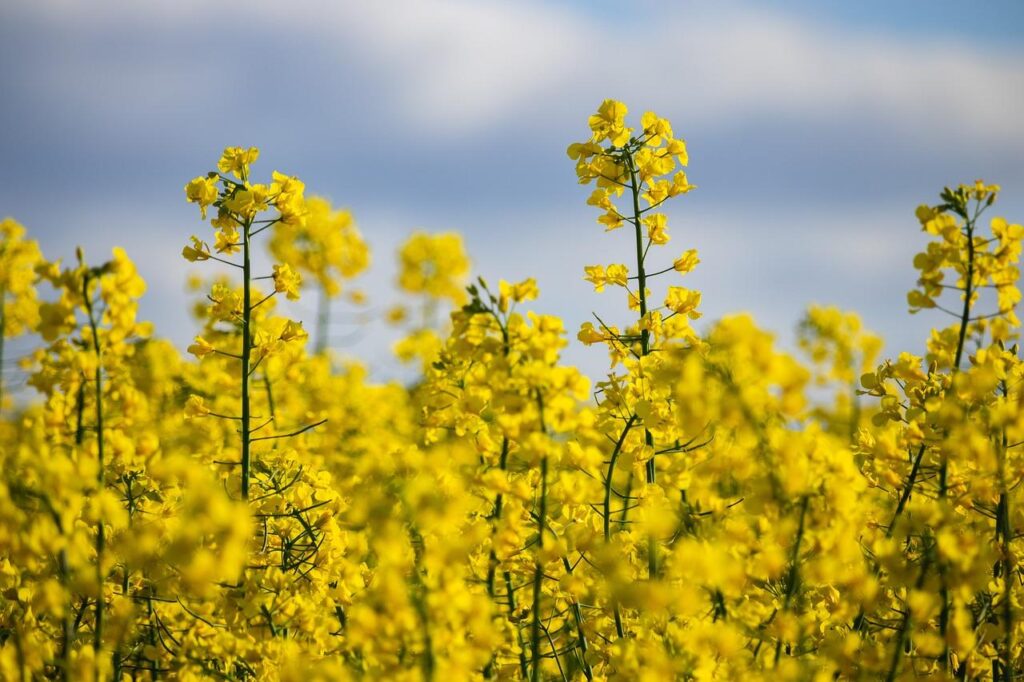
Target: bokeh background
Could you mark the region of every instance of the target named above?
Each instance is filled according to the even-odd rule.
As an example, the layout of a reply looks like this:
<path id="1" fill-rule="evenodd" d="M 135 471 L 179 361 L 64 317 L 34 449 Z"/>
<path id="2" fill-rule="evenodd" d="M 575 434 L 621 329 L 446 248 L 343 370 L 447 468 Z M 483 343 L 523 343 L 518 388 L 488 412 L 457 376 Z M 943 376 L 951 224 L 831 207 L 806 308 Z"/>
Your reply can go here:
<path id="1" fill-rule="evenodd" d="M 647 108 L 671 120 L 690 148 L 690 178 L 700 189 L 670 204 L 671 247 L 662 254 L 667 263 L 685 248 L 698 248 L 703 261 L 688 283 L 704 291 L 705 321 L 733 311 L 750 311 L 786 345 L 807 303 L 833 303 L 856 311 L 887 339 L 886 354 L 919 350 L 936 317 L 907 315 L 904 293 L 914 284 L 913 256 L 924 242 L 912 210 L 934 200 L 941 186 L 981 178 L 1004 185 L 996 213 L 1024 220 L 1024 44 L 1024 3 L 1012 0 L 971 3 L 938 0 L 791 2 L 454 0 L 174 2 L 6 0 L 0 6 L 0 213 L 23 221 L 50 257 L 71 257 L 78 243 L 98 262 L 117 244 L 126 247 L 149 283 L 141 314 L 184 348 L 195 331 L 184 303 L 186 274 L 198 269 L 178 255 L 189 234 L 211 235 L 181 189 L 187 180 L 212 168 L 225 145 L 261 147 L 260 174 L 276 169 L 300 176 L 314 192 L 350 208 L 374 252 L 374 265 L 360 285 L 371 298 L 366 313 L 338 304 L 331 345 L 370 362 L 378 379 L 403 376 L 389 352 L 395 333 L 382 324 L 356 325 L 360 316 L 378 316 L 396 299 L 394 249 L 413 229 L 461 231 L 478 272 L 491 280 L 536 276 L 543 294 L 536 309 L 565 317 L 571 337 L 593 309 L 604 314 L 625 307 L 617 294 L 595 294 L 581 276 L 584 264 L 628 261 L 631 245 L 627 231 L 604 234 L 564 152 L 568 143 L 587 137 L 586 118 L 605 97 L 624 100 L 637 118 Z M 598 378 L 607 366 L 603 352 L 572 341 L 566 359 Z M 316 301 L 306 300 L 297 309 L 312 328 Z"/>

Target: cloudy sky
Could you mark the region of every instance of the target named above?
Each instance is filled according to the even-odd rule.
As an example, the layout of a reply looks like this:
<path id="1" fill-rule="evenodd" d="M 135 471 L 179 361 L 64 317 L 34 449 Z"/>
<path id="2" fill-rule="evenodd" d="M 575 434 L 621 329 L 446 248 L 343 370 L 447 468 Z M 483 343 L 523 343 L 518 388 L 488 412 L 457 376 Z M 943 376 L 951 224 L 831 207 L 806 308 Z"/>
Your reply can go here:
<path id="1" fill-rule="evenodd" d="M 185 276 L 192 267 L 178 256 L 189 234 L 208 232 L 183 197 L 183 183 L 211 168 L 225 145 L 260 146 L 262 171 L 281 170 L 302 177 L 310 190 L 351 208 L 374 253 L 374 266 L 364 282 L 376 311 L 393 301 L 394 247 L 414 229 L 461 231 L 479 273 L 491 279 L 536 276 L 543 295 L 536 308 L 562 316 L 572 334 L 591 312 L 620 309 L 619 298 L 594 294 L 581 277 L 584 264 L 628 261 L 630 239 L 625 231 L 604 234 L 564 152 L 568 143 L 586 137 L 586 118 L 603 98 L 622 99 L 636 116 L 648 108 L 671 120 L 690 146 L 690 179 L 700 188 L 669 208 L 672 239 L 666 262 L 686 248 L 698 248 L 703 262 L 690 284 L 703 290 L 706 319 L 748 310 L 787 343 L 806 303 L 832 303 L 857 311 L 888 339 L 887 353 L 921 349 L 924 331 L 939 319 L 906 314 L 904 294 L 915 282 L 910 260 L 924 242 L 912 214 L 917 203 L 932 202 L 941 186 L 983 178 L 1004 185 L 997 212 L 1019 222 L 1024 216 L 1024 48 L 1019 41 L 1024 5 L 1016 0 L 975 4 L 940 0 L 865 1 L 661 2 L 466 0 L 171 2 L 16 0 L 0 3 L 0 211 L 25 223 L 50 257 L 69 257 L 80 243 L 97 262 L 119 244 L 137 261 L 150 286 L 141 309 L 162 333 L 185 345 L 195 331 L 183 305 Z M 389 331 L 377 324 L 354 331 L 352 317 L 339 311 L 332 334 L 337 347 L 374 363 L 381 379 L 398 372 L 388 358 Z M 572 344 L 566 357 L 596 376 L 605 367 L 602 352 Z M 312 322 L 312 304 L 297 311 Z"/>

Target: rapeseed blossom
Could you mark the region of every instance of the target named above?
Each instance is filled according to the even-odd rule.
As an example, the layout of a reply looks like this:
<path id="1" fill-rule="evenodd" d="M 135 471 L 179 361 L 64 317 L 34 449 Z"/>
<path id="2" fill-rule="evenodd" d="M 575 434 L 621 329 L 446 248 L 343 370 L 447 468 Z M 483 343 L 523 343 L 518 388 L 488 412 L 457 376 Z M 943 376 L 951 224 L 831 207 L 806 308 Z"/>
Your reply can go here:
<path id="1" fill-rule="evenodd" d="M 372 382 L 369 367 L 328 354 L 329 302 L 341 296 L 358 306 L 366 297 L 351 285 L 371 258 L 351 213 L 305 193 L 303 181 L 279 172 L 256 183 L 257 148 L 228 147 L 213 170 L 186 183 L 185 196 L 209 225 L 190 237 L 180 255 L 205 269 L 191 281 L 196 334 L 184 357 L 137 315 L 147 285 L 123 249 L 94 266 L 79 249 L 71 266 L 47 260 L 16 221 L 0 221 L 0 339 L 35 332 L 42 344 L 21 362 L 37 400 L 0 403 L 0 670 L 2 679 L 651 680 L 1016 679 L 1022 672 L 1021 556 L 1024 425 L 1018 279 L 1024 227 L 989 213 L 1001 189 L 982 180 L 947 189 L 915 213 L 926 242 L 912 263 L 917 279 L 906 299 L 912 313 L 948 317 L 915 352 L 882 353 L 883 342 L 851 312 L 814 305 L 800 322 L 795 353 L 786 352 L 747 314 L 705 322 L 690 275 L 702 260 L 693 248 L 662 255 L 671 235 L 663 203 L 690 192 L 687 146 L 665 118 L 648 111 L 632 124 L 625 104 L 607 99 L 587 121 L 590 136 L 567 150 L 601 225 L 622 245 L 613 262 L 582 266 L 596 292 L 622 296 L 619 314 L 583 322 L 575 338 L 608 353 L 608 372 L 594 382 L 561 360 L 568 338 L 564 320 L 531 309 L 542 295 L 537 280 L 470 279 L 470 261 L 457 233 L 414 233 L 398 252 L 401 302 L 386 315 L 405 330 L 396 354 L 419 361 L 419 374 L 409 384 Z M 303 297 L 318 289 L 317 342 L 310 353 L 305 325 L 278 303 Z M 254 265 L 264 243 L 273 265 L 264 271 Z"/>

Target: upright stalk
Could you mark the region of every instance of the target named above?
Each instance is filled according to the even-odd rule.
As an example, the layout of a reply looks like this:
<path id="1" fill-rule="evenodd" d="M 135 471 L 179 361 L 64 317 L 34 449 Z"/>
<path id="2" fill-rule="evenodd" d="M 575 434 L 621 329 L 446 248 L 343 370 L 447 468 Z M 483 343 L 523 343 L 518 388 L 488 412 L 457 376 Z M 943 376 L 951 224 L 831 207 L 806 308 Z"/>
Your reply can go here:
<path id="1" fill-rule="evenodd" d="M 954 375 L 959 371 L 966 339 L 966 333 L 970 320 L 970 308 L 973 291 L 973 276 L 975 256 L 973 242 L 973 233 L 974 221 L 969 219 L 966 223 L 968 246 L 968 254 L 967 273 L 964 294 L 964 300 L 958 333 L 958 342 L 951 371 Z M 916 482 L 922 460 L 927 446 L 922 444 L 913 462 L 912 468 L 889 530 L 891 536 L 893 526 L 900 515 Z M 944 457 L 940 467 L 940 493 L 944 496 L 946 489 L 947 463 Z"/>
<path id="2" fill-rule="evenodd" d="M 264 368 L 263 379 L 264 387 L 268 403 L 269 417 L 272 421 L 275 417 L 275 403 L 271 380 L 267 372 L 267 368 Z"/>
<path id="3" fill-rule="evenodd" d="M 506 570 L 503 574 L 506 588 L 507 604 L 510 619 L 514 619 L 517 607 L 515 596 L 515 589 L 512 582 L 511 572 Z M 522 629 L 517 627 L 516 629 L 519 646 L 519 659 L 521 678 L 526 679 L 528 672 L 528 663 L 524 643 L 522 636 Z"/>
<path id="4" fill-rule="evenodd" d="M 496 594 L 495 581 L 498 563 L 496 552 L 492 546 L 489 551 L 487 576 L 486 581 L 488 596 L 494 601 Z M 508 437 L 504 436 L 499 462 L 500 471 L 507 471 L 508 456 L 510 447 Z M 503 512 L 504 496 L 499 492 L 495 499 L 494 509 L 491 517 L 495 522 L 500 521 Z M 509 573 L 505 572 L 506 584 L 509 591 L 507 596 L 509 609 L 512 615 L 515 610 L 514 597 Z M 494 668 L 494 656 L 484 668 L 484 675 L 487 679 L 493 676 Z M 526 671 L 525 654 L 520 643 L 520 654 L 523 676 L 525 679 Z"/>
<path id="5" fill-rule="evenodd" d="M 957 347 L 951 369 L 951 375 L 955 375 L 959 372 L 965 346 L 967 330 L 970 322 L 971 302 L 974 291 L 973 283 L 975 254 L 973 239 L 973 232 L 977 214 L 972 218 L 965 217 L 965 234 L 968 250 L 963 303 L 959 326 Z M 950 613 L 948 587 L 945 583 L 945 571 L 940 563 L 939 571 L 942 582 L 941 595 L 942 605 L 940 615 L 940 627 L 943 644 L 942 666 L 944 670 L 948 669 L 949 653 L 946 634 L 947 635 Z M 897 674 L 911 619 L 909 606 L 906 610 L 897 632 L 896 645 L 890 667 L 886 678 L 887 682 L 894 680 Z M 923 443 L 919 449 L 887 535 L 892 536 L 894 526 L 912 491 L 920 470 L 920 465 L 927 447 Z M 946 497 L 948 490 L 948 462 L 946 454 L 942 452 L 938 478 L 939 494 L 940 499 Z M 916 586 L 917 590 L 923 585 L 932 559 L 927 555 L 922 563 Z M 860 615 L 857 620 L 863 620 Z"/>
<path id="6" fill-rule="evenodd" d="M 533 585 L 533 594 L 531 636 L 531 649 L 532 653 L 531 672 L 531 682 L 537 682 L 540 678 L 540 648 L 541 626 L 540 619 L 541 593 L 543 574 L 543 565 L 539 555 L 535 562 L 535 571 Z M 539 509 L 537 549 L 540 554 L 544 546 L 544 527 L 546 520 L 548 459 L 545 455 L 541 460 L 541 491 Z"/>
<path id="7" fill-rule="evenodd" d="M 639 203 L 640 193 L 636 169 L 632 153 L 628 152 L 626 156 L 630 177 L 630 187 L 633 209 L 633 216 L 631 221 L 634 225 L 637 268 L 638 292 L 640 319 L 642 325 L 647 313 L 645 255 L 641 217 L 641 211 Z M 648 485 L 656 483 L 656 469 L 652 433 L 645 427 L 645 443 L 652 455 L 646 462 L 646 481 Z M 648 538 L 648 578 L 654 578 L 658 572 L 658 547 L 656 538 L 652 534 Z M 641 340 L 641 357 L 646 357 L 650 352 L 650 330 L 642 327 L 640 336 Z"/>
<path id="8" fill-rule="evenodd" d="M 909 604 L 905 602 L 903 616 L 900 621 L 895 638 L 895 646 L 892 656 L 889 669 L 885 678 L 885 682 L 894 682 L 897 676 L 910 628 L 912 616 Z M 914 589 L 919 590 L 923 587 L 930 567 L 931 555 L 927 554 L 922 563 Z"/>
<path id="9" fill-rule="evenodd" d="M 498 558 L 492 546 L 489 555 L 489 561 L 488 572 L 486 582 L 488 594 L 492 599 L 495 597 L 495 580 Z M 499 462 L 499 469 L 503 472 L 507 470 L 507 466 L 509 450 L 509 441 L 507 437 L 503 437 L 502 446 Z M 503 494 L 498 493 L 495 498 L 494 509 L 492 515 L 492 519 L 496 522 L 500 521 L 503 513 L 504 499 Z"/>
<path id="10" fill-rule="evenodd" d="M 423 645 L 424 649 L 421 664 L 424 679 L 429 682 L 435 679 L 436 663 L 433 639 L 431 632 L 430 620 L 426 598 L 427 587 L 423 582 L 421 574 L 423 554 L 425 547 L 425 540 L 409 517 L 409 531 L 414 551 L 413 587 L 417 588 L 412 600 L 420 622 L 420 628 L 423 638 Z"/>
<path id="11" fill-rule="evenodd" d="M 251 268 L 250 239 L 251 219 L 247 219 L 243 226 L 243 306 L 242 329 L 241 381 L 241 490 L 243 499 L 248 500 L 249 494 L 250 462 L 250 397 L 249 393 L 250 363 L 252 347 L 251 328 L 252 305 L 251 298 Z"/>
<path id="12" fill-rule="evenodd" d="M 603 526 L 604 538 L 606 542 L 610 540 L 611 510 L 612 481 L 616 463 L 624 443 L 637 418 L 636 414 L 633 414 L 627 422 L 623 429 L 610 457 L 607 474 L 604 484 L 603 517 Z"/>
<path id="13" fill-rule="evenodd" d="M 1014 628 L 1012 606 L 1012 583 L 1013 559 L 1011 555 L 1011 541 L 1013 536 L 1011 524 L 1010 497 L 1006 477 L 1006 449 L 1008 445 L 1005 428 L 1003 428 L 998 455 L 998 474 L 1000 490 L 999 504 L 997 509 L 996 538 L 1000 548 L 1000 574 L 1003 581 L 1002 612 L 1004 630 L 1003 634 L 1002 671 L 1002 679 L 1013 680 L 1015 676 L 1012 663 L 1014 640 L 1013 634 Z M 1005 379 L 1001 382 L 1004 399 L 1009 396 Z"/>
<path id="14" fill-rule="evenodd" d="M 547 493 L 548 459 L 546 453 L 540 460 L 541 488 L 538 516 L 538 526 L 537 557 L 535 561 L 535 571 L 533 585 L 532 622 L 531 627 L 531 650 L 532 654 L 531 681 L 536 682 L 540 681 L 540 651 L 541 619 L 540 614 L 543 573 L 543 565 L 541 556 L 543 549 L 547 510 Z M 536 396 L 541 433 L 546 433 L 543 397 L 538 389 Z M 557 652 L 552 644 L 552 651 L 557 659 Z"/>
<path id="15" fill-rule="evenodd" d="M 975 254 L 973 240 L 974 219 L 965 219 L 965 226 L 968 252 L 967 257 L 967 270 L 964 289 L 964 299 L 960 322 L 957 347 L 951 371 L 953 375 L 959 372 L 965 345 L 966 335 L 970 320 Z M 949 663 L 949 647 L 947 641 L 950 613 L 949 589 L 947 584 L 945 563 L 940 562 L 938 567 L 941 583 L 940 598 L 942 603 L 939 617 L 943 651 L 941 663 L 943 670 L 947 670 Z M 939 477 L 939 499 L 946 499 L 948 491 L 948 454 L 942 450 Z"/>
<path id="16" fill-rule="evenodd" d="M 486 582 L 488 595 L 492 600 L 496 598 L 496 587 L 495 583 L 498 564 L 498 558 L 492 544 L 489 552 Z M 506 592 L 506 601 L 510 618 L 514 617 L 516 606 L 514 590 L 510 571 L 505 570 L 503 574 Z M 507 325 L 494 310 L 490 311 L 502 333 L 502 354 L 507 358 L 510 352 L 510 339 Z M 519 659 L 521 676 L 524 680 L 528 674 L 528 664 L 521 629 L 516 629 L 519 648 Z M 503 438 L 499 460 L 499 469 L 504 472 L 508 470 L 508 461 L 511 444 L 506 434 Z M 495 497 L 494 507 L 490 519 L 496 523 L 501 520 L 504 510 L 504 497 L 502 493 L 498 493 Z M 493 656 L 483 670 L 484 678 L 491 678 L 494 674 L 495 657 Z"/>
<path id="17" fill-rule="evenodd" d="M 488 571 L 486 584 L 489 596 L 493 599 L 495 595 L 495 578 L 498 560 L 493 545 L 489 553 Z M 510 342 L 508 329 L 506 324 L 492 309 L 491 312 L 502 333 L 502 348 L 503 356 L 507 358 L 510 352 Z M 507 435 L 503 436 L 501 450 L 499 458 L 499 469 L 503 472 L 507 471 L 510 448 L 510 442 Z M 495 498 L 494 508 L 491 517 L 496 522 L 500 521 L 503 513 L 504 497 L 499 491 Z"/>
<path id="18" fill-rule="evenodd" d="M 94 373 L 94 390 L 98 469 L 96 482 L 98 491 L 105 490 L 105 469 L 103 407 L 102 396 L 102 353 L 98 335 L 98 328 L 89 291 L 89 273 L 83 277 L 82 295 L 92 335 L 92 344 L 96 359 L 96 365 Z M 94 648 L 98 654 L 101 649 L 104 624 L 104 603 L 103 586 L 105 579 L 103 572 L 103 561 L 105 550 L 105 526 L 102 516 L 98 522 L 96 541 L 96 565 L 98 592 L 95 608 Z"/>
<path id="19" fill-rule="evenodd" d="M 796 594 L 799 581 L 799 565 L 800 551 L 805 531 L 806 516 L 809 504 L 809 497 L 804 495 L 801 499 L 797 534 L 792 549 L 790 559 L 790 566 L 786 581 L 786 590 L 782 607 L 783 612 L 788 611 L 793 598 Z M 777 667 L 781 655 L 782 641 L 780 638 L 776 644 L 774 656 L 774 663 Z"/>
<path id="20" fill-rule="evenodd" d="M 603 521 L 603 528 L 605 543 L 609 542 L 610 538 L 611 512 L 611 499 L 613 484 L 613 477 L 617 461 L 625 440 L 637 419 L 637 415 L 633 413 L 624 427 L 610 457 L 606 478 L 604 482 Z M 625 635 L 620 608 L 616 602 L 613 607 L 615 627 L 617 635 L 621 640 Z M 625 504 L 629 504 L 627 499 Z"/>
<path id="21" fill-rule="evenodd" d="M 965 282 L 964 303 L 962 310 L 957 349 L 952 370 L 955 374 L 959 370 L 965 343 L 966 333 L 970 318 L 970 309 L 973 292 L 973 278 L 975 256 L 973 238 L 974 220 L 967 220 L 965 225 L 968 251 L 967 273 Z"/>

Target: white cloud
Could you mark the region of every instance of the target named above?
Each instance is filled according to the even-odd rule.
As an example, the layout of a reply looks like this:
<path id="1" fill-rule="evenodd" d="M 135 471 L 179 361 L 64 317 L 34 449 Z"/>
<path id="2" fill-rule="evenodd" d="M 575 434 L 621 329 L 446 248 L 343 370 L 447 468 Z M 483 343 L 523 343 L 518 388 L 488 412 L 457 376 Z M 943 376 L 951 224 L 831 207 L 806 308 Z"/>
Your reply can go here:
<path id="1" fill-rule="evenodd" d="M 386 77 L 380 83 L 409 122 L 429 131 L 454 134 L 486 128 L 507 117 L 519 115 L 554 84 L 570 79 L 586 37 L 570 28 L 580 19 L 562 11 L 528 3 L 435 0 L 431 2 L 403 1 L 339 5 L 335 19 L 339 32 L 355 44 L 345 49 L 346 55 L 363 57 Z"/>
<path id="2" fill-rule="evenodd" d="M 232 41 L 259 41 L 266 46 L 267 61 L 274 60 L 276 41 L 318 44 L 333 61 L 317 73 L 356 72 L 372 80 L 370 86 L 350 96 L 379 98 L 396 120 L 424 134 L 451 136 L 480 131 L 499 131 L 510 119 L 531 118 L 543 126 L 541 111 L 595 106 L 597 98 L 614 95 L 636 102 L 652 102 L 667 115 L 702 125 L 743 123 L 756 116 L 776 116 L 802 123 L 833 119 L 868 125 L 880 122 L 926 145 L 940 139 L 956 145 L 1019 145 L 1024 136 L 1024 56 L 1021 52 L 995 53 L 966 44 L 911 36 L 876 36 L 859 29 L 816 25 L 791 15 L 734 4 L 708 6 L 696 3 L 656 3 L 647 20 L 619 26 L 587 15 L 584 7 L 503 0 L 390 0 L 386 2 L 333 2 L 313 0 L 210 3 L 194 0 L 161 3 L 37 1 L 6 12 L 74 33 L 89 33 L 116 26 L 154 36 L 186 36 L 202 25 L 224 27 L 222 74 L 230 78 Z M 162 71 L 146 83 L 130 59 L 68 63 L 66 77 L 89 83 L 100 73 L 108 73 L 111 82 L 127 84 L 129 94 L 162 102 L 162 95 L 145 93 L 148 88 L 178 94 L 197 71 L 190 55 L 181 54 L 180 74 L 167 54 L 157 61 Z M 217 97 L 216 78 L 192 83 L 192 96 Z M 119 106 L 105 91 L 96 94 L 108 106 Z M 309 87 L 331 88 L 333 84 L 314 82 Z"/>
<path id="3" fill-rule="evenodd" d="M 736 119 L 756 112 L 779 113 L 794 119 L 814 120 L 824 116 L 857 117 L 870 116 L 896 124 L 906 131 L 937 132 L 979 139 L 990 143 L 1020 140 L 1024 124 L 1016 113 L 1024 103 L 1024 59 L 1019 51 L 1012 54 L 988 54 L 963 44 L 918 37 L 876 36 L 859 31 L 813 25 L 792 17 L 744 10 L 699 19 L 696 25 L 688 24 L 685 16 L 678 16 L 665 33 L 679 35 L 678 47 L 668 48 L 662 56 L 670 61 L 676 48 L 680 56 L 673 62 L 675 76 L 698 87 L 686 94 L 707 116 Z"/>

